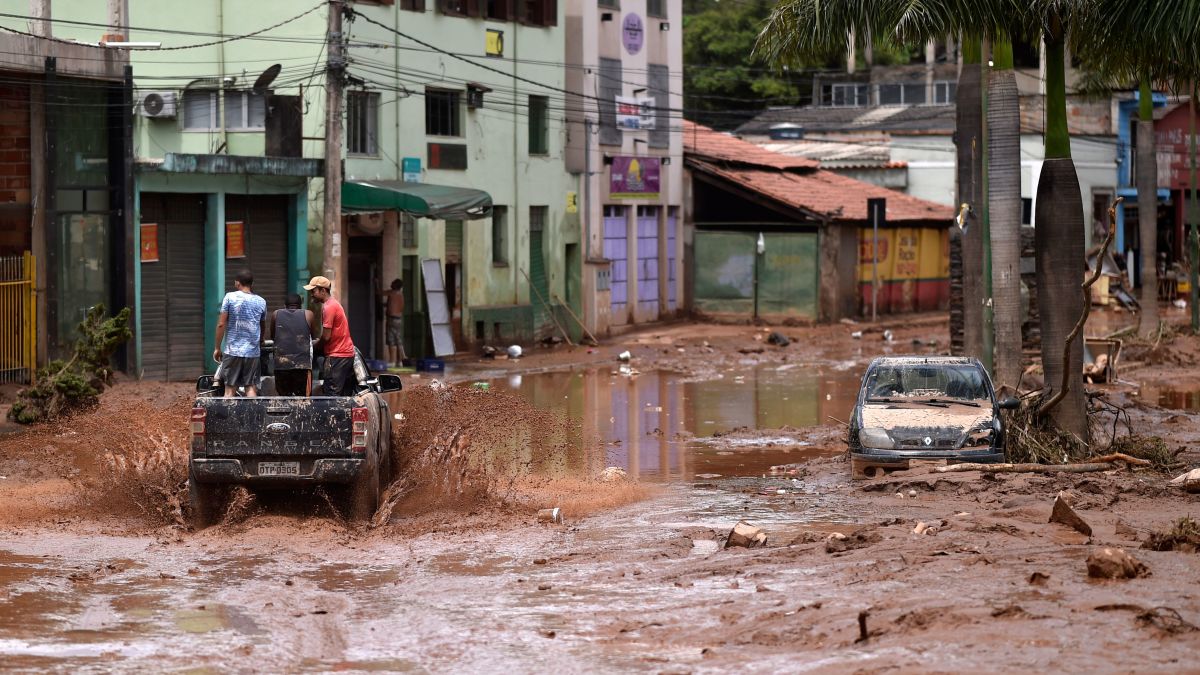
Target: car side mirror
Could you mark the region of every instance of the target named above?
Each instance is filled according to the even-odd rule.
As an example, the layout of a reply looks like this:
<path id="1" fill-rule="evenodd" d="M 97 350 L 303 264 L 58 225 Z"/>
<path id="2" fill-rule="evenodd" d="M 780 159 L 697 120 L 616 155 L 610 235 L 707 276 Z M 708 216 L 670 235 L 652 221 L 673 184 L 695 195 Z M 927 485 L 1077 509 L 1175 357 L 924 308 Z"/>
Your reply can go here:
<path id="1" fill-rule="evenodd" d="M 1017 399 L 1012 397 L 1008 397 L 999 401 L 998 408 L 1005 410 L 1017 410 L 1020 406 L 1020 401 Z"/>
<path id="2" fill-rule="evenodd" d="M 402 379 L 398 375 L 390 374 L 380 374 L 377 378 L 379 393 L 386 393 L 400 391 L 403 389 Z"/>
<path id="3" fill-rule="evenodd" d="M 199 394 L 214 389 L 214 377 L 211 375 L 203 375 L 197 379 L 196 390 Z"/>

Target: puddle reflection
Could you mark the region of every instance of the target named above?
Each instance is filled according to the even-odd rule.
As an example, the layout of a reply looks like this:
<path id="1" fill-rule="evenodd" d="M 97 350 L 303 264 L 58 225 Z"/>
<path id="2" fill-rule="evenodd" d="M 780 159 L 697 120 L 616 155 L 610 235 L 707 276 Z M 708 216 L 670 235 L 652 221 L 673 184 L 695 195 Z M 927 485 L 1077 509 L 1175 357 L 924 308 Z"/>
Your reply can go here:
<path id="1" fill-rule="evenodd" d="M 688 434 L 702 437 L 739 428 L 774 429 L 785 427 L 809 427 L 827 423 L 830 417 L 846 420 L 860 385 L 858 369 L 824 371 L 809 366 L 785 367 L 770 366 L 725 373 L 721 378 L 694 382 L 674 373 L 651 371 L 632 377 L 615 374 L 608 369 L 516 375 L 490 381 L 491 388 L 513 391 L 538 408 L 560 411 L 581 423 L 584 438 L 600 439 L 604 456 L 584 459 L 589 468 L 602 461 L 607 466 L 618 466 L 645 479 L 689 480 L 699 473 L 719 473 L 723 475 L 759 475 L 775 464 L 798 461 L 811 452 L 790 438 L 773 438 L 743 449 L 716 448 L 689 442 Z"/>

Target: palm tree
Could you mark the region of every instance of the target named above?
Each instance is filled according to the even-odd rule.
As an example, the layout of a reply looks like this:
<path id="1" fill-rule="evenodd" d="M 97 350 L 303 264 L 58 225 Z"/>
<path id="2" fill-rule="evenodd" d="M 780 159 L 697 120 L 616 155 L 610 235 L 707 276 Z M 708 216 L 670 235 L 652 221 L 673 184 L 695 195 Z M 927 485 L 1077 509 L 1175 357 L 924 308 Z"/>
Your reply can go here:
<path id="1" fill-rule="evenodd" d="M 988 78 L 987 93 L 988 163 L 988 212 L 991 254 L 994 344 L 994 375 L 997 383 L 1017 389 L 1022 372 L 1022 322 L 1020 296 L 1020 268 L 1021 188 L 1019 97 L 1014 73 L 1012 43 L 1002 37 L 993 44 L 993 67 Z"/>
<path id="2" fill-rule="evenodd" d="M 1000 35 L 1007 36 L 1016 29 L 1043 36 L 1047 50 L 1046 157 L 1039 181 L 1037 200 L 1037 267 L 1043 365 L 1048 386 L 1061 391 L 1061 382 L 1068 382 L 1066 395 L 1052 397 L 1056 404 L 1042 411 L 1059 428 L 1086 440 L 1088 436 L 1085 401 L 1082 390 L 1082 336 L 1066 351 L 1064 345 L 1083 309 L 1080 282 L 1084 240 L 1082 199 L 1070 150 L 1066 121 L 1065 45 L 1069 30 L 1079 22 L 1077 15 L 1094 7 L 1094 0 L 1008 0 L 988 2 L 965 0 L 781 0 L 760 35 L 757 50 L 771 62 L 782 66 L 808 55 L 825 55 L 845 45 L 846 36 L 852 29 L 859 34 L 894 37 L 897 41 L 916 41 L 947 34 L 962 34 L 964 40 Z M 1121 40 L 1113 39 L 1106 44 L 1121 45 Z M 1109 0 L 1113 2 L 1133 2 L 1137 0 Z"/>

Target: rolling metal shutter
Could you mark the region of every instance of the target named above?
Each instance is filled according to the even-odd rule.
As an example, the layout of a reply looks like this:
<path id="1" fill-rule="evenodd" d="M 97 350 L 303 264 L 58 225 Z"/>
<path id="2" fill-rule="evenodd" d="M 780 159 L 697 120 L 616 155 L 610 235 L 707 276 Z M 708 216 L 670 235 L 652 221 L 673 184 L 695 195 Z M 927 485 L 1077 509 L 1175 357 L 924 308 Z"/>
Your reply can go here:
<path id="1" fill-rule="evenodd" d="M 226 195 L 226 221 L 240 221 L 245 223 L 245 258 L 227 258 L 225 264 L 225 279 L 227 292 L 233 290 L 234 277 L 244 268 L 248 268 L 254 276 L 253 291 L 265 299 L 268 307 L 268 313 L 284 306 L 288 289 L 288 242 L 287 231 L 288 209 L 288 195 Z"/>
<path id="2" fill-rule="evenodd" d="M 141 197 L 141 223 L 157 223 L 158 262 L 142 262 L 141 317 L 143 378 L 163 380 L 188 380 L 204 373 L 204 226 L 206 214 L 204 198 L 200 195 L 143 193 Z"/>

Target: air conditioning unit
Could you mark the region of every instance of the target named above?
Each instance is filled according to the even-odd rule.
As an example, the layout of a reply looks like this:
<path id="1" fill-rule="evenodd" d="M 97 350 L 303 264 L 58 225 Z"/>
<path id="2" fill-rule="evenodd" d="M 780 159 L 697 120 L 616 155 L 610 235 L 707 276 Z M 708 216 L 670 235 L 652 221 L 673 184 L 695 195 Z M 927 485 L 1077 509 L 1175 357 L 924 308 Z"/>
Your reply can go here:
<path id="1" fill-rule="evenodd" d="M 145 93 L 139 106 L 139 113 L 144 117 L 153 118 L 174 119 L 177 114 L 177 97 L 175 92 L 167 91 L 154 91 Z"/>

